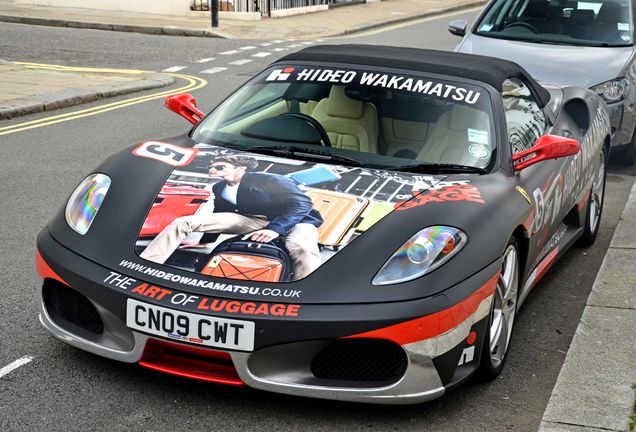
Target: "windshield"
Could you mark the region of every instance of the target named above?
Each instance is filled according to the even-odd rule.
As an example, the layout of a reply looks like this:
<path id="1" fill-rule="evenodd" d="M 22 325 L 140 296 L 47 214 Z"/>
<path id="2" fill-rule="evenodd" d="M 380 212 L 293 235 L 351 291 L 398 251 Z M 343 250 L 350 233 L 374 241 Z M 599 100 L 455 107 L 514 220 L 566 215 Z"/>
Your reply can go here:
<path id="1" fill-rule="evenodd" d="M 377 69 L 326 69 L 313 66 L 278 67 L 267 70 L 238 90 L 196 127 L 192 137 L 198 142 L 286 157 L 320 159 L 346 165 L 376 168 L 393 168 L 425 164 L 448 165 L 457 171 L 459 166 L 467 167 L 466 172 L 475 172 L 469 168 L 489 168 L 496 147 L 490 95 L 486 88 L 477 85 L 431 77 L 388 72 Z"/>
<path id="2" fill-rule="evenodd" d="M 589 46 L 625 46 L 633 44 L 633 13 L 631 0 L 584 1 L 552 0 L 499 0 L 488 12 L 477 26 L 476 35 L 513 40 L 526 40 L 531 42 Z"/>

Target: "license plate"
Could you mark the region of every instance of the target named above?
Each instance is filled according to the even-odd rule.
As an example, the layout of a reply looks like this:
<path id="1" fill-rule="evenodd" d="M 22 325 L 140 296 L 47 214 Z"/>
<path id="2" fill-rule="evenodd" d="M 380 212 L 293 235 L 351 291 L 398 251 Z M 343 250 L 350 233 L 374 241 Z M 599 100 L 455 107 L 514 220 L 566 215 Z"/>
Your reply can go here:
<path id="1" fill-rule="evenodd" d="M 255 323 L 248 321 L 232 320 L 201 315 L 170 309 L 137 301 L 133 299 L 127 299 L 127 306 L 126 323 L 129 328 L 159 336 L 193 344 L 200 345 L 247 351 L 253 351 L 254 345 Z"/>

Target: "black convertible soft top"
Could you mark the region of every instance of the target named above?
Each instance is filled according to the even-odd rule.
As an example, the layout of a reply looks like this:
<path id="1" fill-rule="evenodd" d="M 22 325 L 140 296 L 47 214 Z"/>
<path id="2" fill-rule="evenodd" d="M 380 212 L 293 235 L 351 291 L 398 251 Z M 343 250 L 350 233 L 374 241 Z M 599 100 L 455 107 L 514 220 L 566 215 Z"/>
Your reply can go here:
<path id="1" fill-rule="evenodd" d="M 501 93 L 504 79 L 511 77 L 517 77 L 529 86 L 539 100 L 541 105 L 545 106 L 550 100 L 550 94 L 532 78 L 524 68 L 513 62 L 492 57 L 461 53 L 400 47 L 364 45 L 323 45 L 313 46 L 286 56 L 273 63 L 288 61 L 311 61 L 375 66 L 388 68 L 412 70 L 464 78 L 487 83 Z"/>

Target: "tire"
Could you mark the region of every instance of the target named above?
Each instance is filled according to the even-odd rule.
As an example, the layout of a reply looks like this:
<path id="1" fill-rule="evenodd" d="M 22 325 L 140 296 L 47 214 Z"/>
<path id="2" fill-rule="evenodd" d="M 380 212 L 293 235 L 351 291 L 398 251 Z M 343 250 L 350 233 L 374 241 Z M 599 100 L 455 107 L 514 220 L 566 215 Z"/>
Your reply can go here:
<path id="1" fill-rule="evenodd" d="M 604 194 L 606 179 L 606 161 L 605 148 L 600 152 L 599 171 L 593 182 L 588 201 L 587 211 L 585 219 L 584 230 L 582 237 L 577 242 L 577 246 L 587 246 L 591 245 L 595 242 L 599 229 L 602 213 L 604 198 Z"/>
<path id="2" fill-rule="evenodd" d="M 501 270 L 491 305 L 487 330 L 482 350 L 478 375 L 485 380 L 491 380 L 500 375 L 506 361 L 516 315 L 519 284 L 519 259 L 518 244 L 515 237 L 511 237 L 506 247 L 503 257 Z"/>

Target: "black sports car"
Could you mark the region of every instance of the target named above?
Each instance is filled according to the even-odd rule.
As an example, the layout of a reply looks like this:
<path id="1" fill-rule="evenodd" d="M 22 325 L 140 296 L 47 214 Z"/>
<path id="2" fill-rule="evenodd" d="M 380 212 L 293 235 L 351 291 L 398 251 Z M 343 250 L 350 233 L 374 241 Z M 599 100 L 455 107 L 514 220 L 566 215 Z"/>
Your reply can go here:
<path id="1" fill-rule="evenodd" d="M 39 288 L 42 324 L 61 341 L 103 356 L 186 377 L 303 396 L 387 404 L 415 403 L 435 399 L 476 373 L 496 378 L 504 366 L 516 315 L 524 299 L 550 266 L 574 244 L 591 244 L 597 235 L 603 202 L 606 160 L 610 149 L 610 125 L 606 104 L 587 88 L 543 88 L 514 62 L 464 54 L 386 47 L 345 45 L 312 47 L 284 57 L 247 82 L 207 116 L 198 110 L 191 95 L 169 95 L 164 104 L 196 124 L 187 134 L 133 145 L 107 159 L 78 186 L 62 209 L 38 237 L 36 263 L 44 284 Z"/>

